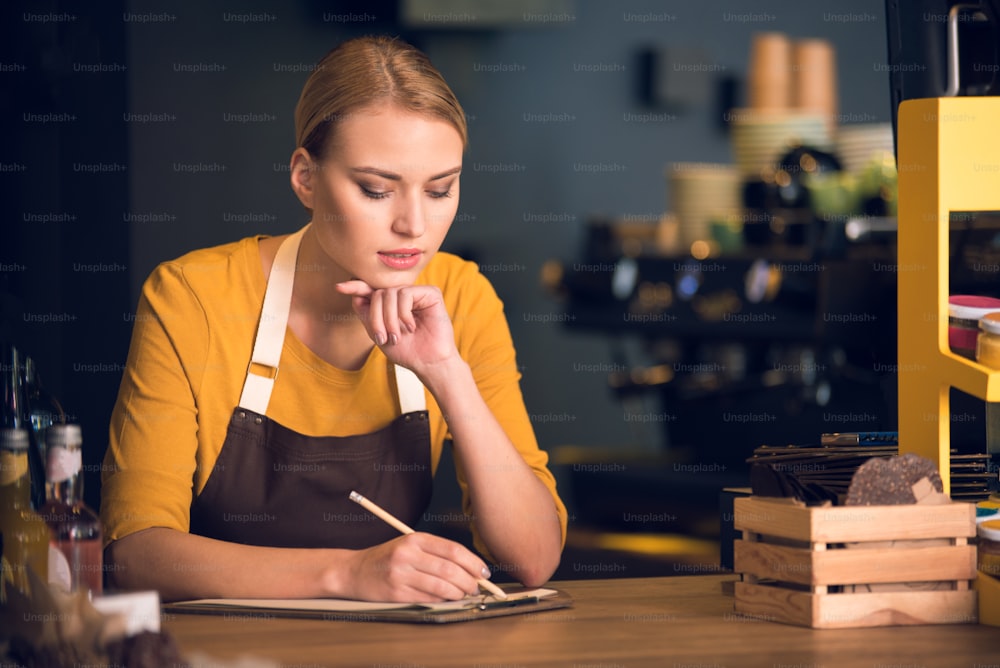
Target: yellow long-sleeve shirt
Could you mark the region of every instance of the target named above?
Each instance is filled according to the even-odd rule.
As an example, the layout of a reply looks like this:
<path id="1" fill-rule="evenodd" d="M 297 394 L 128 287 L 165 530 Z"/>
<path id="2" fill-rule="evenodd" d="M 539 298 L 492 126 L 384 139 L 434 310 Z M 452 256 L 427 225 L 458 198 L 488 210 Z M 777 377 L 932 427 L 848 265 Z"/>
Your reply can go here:
<path id="1" fill-rule="evenodd" d="M 259 257 L 258 236 L 195 252 L 158 266 L 143 285 L 135 320 L 131 345 L 110 427 L 110 440 L 103 469 L 101 514 L 107 542 L 146 528 L 165 527 L 188 531 L 191 501 L 204 487 L 213 470 L 225 438 L 229 419 L 239 400 L 250 357 L 266 284 Z M 459 352 L 470 366 L 482 396 L 522 456 L 553 496 L 552 512 L 558 513 L 565 540 L 567 512 L 558 496 L 546 453 L 539 448 L 521 395 L 515 353 L 500 299 L 473 263 L 439 252 L 420 275 L 418 283 L 439 286 L 451 318 Z M 376 346 L 360 370 L 339 370 L 317 357 L 288 329 L 267 416 L 293 430 L 311 436 L 346 436 L 372 432 L 390 423 L 399 413 L 388 360 Z M 430 421 L 432 469 L 436 470 L 448 429 L 440 410 L 430 393 L 426 393 Z M 460 459 L 456 460 L 465 511 L 470 512 L 467 488 Z M 477 548 L 486 551 L 476 535 Z"/>

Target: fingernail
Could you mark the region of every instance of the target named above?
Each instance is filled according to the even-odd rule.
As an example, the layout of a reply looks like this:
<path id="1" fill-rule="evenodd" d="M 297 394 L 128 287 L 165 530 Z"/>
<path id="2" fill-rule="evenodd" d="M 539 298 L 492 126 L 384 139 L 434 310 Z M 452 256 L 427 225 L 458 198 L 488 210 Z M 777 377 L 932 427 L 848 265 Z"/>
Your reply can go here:
<path id="1" fill-rule="evenodd" d="M 483 578 L 487 579 L 491 578 L 491 572 L 489 568 L 484 566 L 481 571 L 481 574 Z"/>
<path id="2" fill-rule="evenodd" d="M 393 333 L 389 335 L 389 342 L 391 345 L 395 345 L 397 343 L 398 339 L 397 334 Z"/>
<path id="3" fill-rule="evenodd" d="M 375 337 L 376 343 L 380 346 L 385 345 L 386 341 L 385 335 L 379 332 L 380 333 L 376 333 Z"/>

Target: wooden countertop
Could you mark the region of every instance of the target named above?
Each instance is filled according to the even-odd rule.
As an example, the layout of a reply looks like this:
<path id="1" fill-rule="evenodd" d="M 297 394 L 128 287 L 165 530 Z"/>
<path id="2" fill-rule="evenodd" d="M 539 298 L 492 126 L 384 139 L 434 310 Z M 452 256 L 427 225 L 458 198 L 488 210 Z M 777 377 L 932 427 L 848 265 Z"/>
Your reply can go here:
<path id="1" fill-rule="evenodd" d="M 198 654 L 221 660 L 251 656 L 274 661 L 283 668 L 328 666 L 409 667 L 471 666 L 481 668 L 511 668 L 523 666 L 563 666 L 612 668 L 654 666 L 670 668 L 740 666 L 878 667 L 901 666 L 940 666 L 950 668 L 984 668 L 1000 665 L 1000 628 L 970 624 L 826 630 L 817 630 L 781 624 L 734 613 L 732 596 L 723 592 L 736 577 L 731 575 L 696 575 L 675 577 L 566 581 L 548 584 L 572 595 L 575 607 L 479 621 L 441 625 L 278 619 L 262 615 L 192 615 L 164 613 L 163 628 L 174 636 L 185 655 Z"/>

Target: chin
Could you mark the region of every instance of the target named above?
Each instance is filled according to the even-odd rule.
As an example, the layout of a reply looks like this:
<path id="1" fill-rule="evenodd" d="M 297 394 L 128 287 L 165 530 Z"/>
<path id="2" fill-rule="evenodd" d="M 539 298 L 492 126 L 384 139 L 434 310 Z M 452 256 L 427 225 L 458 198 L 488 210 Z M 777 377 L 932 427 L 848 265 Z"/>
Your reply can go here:
<path id="1" fill-rule="evenodd" d="M 381 272 L 371 277 L 371 280 L 362 279 L 373 289 L 387 289 L 407 287 L 414 285 L 420 273 L 419 271 L 408 271 L 406 272 L 396 272 L 386 275 Z"/>

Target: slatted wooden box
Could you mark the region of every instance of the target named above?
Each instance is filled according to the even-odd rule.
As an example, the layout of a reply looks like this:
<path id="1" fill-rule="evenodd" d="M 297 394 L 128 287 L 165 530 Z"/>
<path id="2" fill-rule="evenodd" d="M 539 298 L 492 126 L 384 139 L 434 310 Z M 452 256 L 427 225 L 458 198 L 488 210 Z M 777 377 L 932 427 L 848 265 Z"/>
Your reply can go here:
<path id="1" fill-rule="evenodd" d="M 735 585 L 735 611 L 764 619 L 815 628 L 842 628 L 924 624 L 975 623 L 977 619 L 977 598 L 971 583 L 976 577 L 976 549 L 967 540 L 976 533 L 974 504 L 956 502 L 940 505 L 854 506 L 810 508 L 758 497 L 746 497 L 734 501 L 734 527 L 744 535 L 734 544 L 734 570 L 744 576 Z"/>

